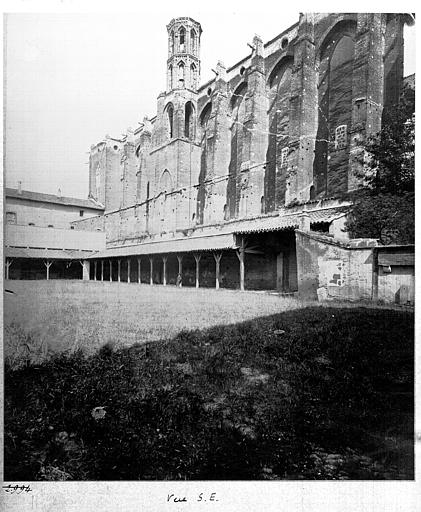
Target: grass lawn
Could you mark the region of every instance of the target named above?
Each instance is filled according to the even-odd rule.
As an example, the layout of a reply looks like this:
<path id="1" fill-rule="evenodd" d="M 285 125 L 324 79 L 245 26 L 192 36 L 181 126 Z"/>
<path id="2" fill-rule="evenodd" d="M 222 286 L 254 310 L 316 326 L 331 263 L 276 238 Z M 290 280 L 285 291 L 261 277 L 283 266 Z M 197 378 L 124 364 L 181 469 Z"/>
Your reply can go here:
<path id="1" fill-rule="evenodd" d="M 110 296 L 109 285 L 98 283 L 37 283 L 32 287 L 19 282 L 8 284 L 16 293 L 6 304 L 10 353 L 5 368 L 5 480 L 258 479 L 410 479 L 414 478 L 413 383 L 414 318 L 411 312 L 355 307 L 301 307 L 297 301 L 263 294 L 186 290 L 118 284 Z M 39 337 L 47 336 L 53 356 L 38 351 Z M 93 350 L 108 341 L 115 345 Z M 91 349 L 84 352 L 77 349 L 84 346 Z M 32 327 L 31 337 L 24 332 Z"/>
<path id="2" fill-rule="evenodd" d="M 16 293 L 6 295 L 4 307 L 6 350 L 8 360 L 21 359 L 22 337 L 30 349 L 30 357 L 33 362 L 44 359 L 47 354 L 59 353 L 63 351 L 81 349 L 86 353 L 93 353 L 106 343 L 116 343 L 120 347 L 172 337 L 182 330 L 202 328 L 238 322 L 302 306 L 296 299 L 262 293 L 207 289 L 181 288 L 121 283 L 52 280 L 48 281 L 8 281 L 6 288 Z"/>

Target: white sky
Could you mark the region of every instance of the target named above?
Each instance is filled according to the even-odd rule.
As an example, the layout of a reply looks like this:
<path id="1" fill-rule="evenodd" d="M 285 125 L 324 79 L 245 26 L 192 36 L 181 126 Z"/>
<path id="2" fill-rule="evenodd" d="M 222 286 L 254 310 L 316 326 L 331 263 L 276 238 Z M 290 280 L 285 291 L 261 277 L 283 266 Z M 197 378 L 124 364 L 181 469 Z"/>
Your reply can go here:
<path id="1" fill-rule="evenodd" d="M 175 1 L 162 12 L 124 12 L 114 13 L 99 9 L 92 13 L 78 14 L 54 13 L 12 14 L 7 16 L 5 73 L 6 141 L 6 186 L 15 187 L 20 179 L 24 189 L 54 193 L 60 188 L 63 195 L 86 198 L 88 191 L 88 152 L 91 144 L 103 139 L 107 133 L 118 138 L 130 126 L 135 128 L 145 115 L 153 116 L 156 112 L 156 100 L 158 93 L 165 89 L 167 42 L 166 24 L 175 16 L 189 16 L 200 22 L 203 29 L 201 44 L 202 83 L 213 76 L 211 70 L 220 59 L 229 67 L 250 52 L 247 44 L 257 32 L 266 42 L 297 21 L 300 13 L 277 2 L 276 10 L 256 12 L 244 9 L 240 11 L 230 7 L 203 11 L 199 0 L 186 7 Z M 406 31 L 406 75 L 415 71 L 415 27 Z"/>

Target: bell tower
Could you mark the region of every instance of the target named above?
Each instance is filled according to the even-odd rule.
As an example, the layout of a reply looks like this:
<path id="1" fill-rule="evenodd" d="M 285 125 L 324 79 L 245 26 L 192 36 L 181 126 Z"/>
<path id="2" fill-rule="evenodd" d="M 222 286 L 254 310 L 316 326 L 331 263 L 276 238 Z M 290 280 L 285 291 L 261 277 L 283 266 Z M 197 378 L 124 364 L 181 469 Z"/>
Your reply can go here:
<path id="1" fill-rule="evenodd" d="M 188 17 L 173 18 L 167 26 L 168 36 L 167 84 L 167 92 L 179 89 L 187 89 L 191 91 L 196 92 L 200 82 L 200 40 L 202 31 L 201 24 Z"/>

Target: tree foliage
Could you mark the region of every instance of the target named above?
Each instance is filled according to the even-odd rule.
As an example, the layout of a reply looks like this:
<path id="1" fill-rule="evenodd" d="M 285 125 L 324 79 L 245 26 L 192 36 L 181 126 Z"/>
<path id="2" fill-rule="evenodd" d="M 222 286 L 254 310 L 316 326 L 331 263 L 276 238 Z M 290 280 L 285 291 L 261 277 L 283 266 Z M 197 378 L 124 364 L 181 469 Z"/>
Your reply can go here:
<path id="1" fill-rule="evenodd" d="M 383 115 L 383 126 L 379 133 L 367 139 L 365 146 L 366 158 L 363 173 L 361 177 L 362 189 L 356 199 L 347 223 L 347 229 L 353 237 L 363 237 L 378 238 L 382 244 L 397 243 L 414 243 L 415 231 L 415 167 L 414 163 L 415 149 L 415 91 L 405 86 L 399 104 L 386 110 Z"/>

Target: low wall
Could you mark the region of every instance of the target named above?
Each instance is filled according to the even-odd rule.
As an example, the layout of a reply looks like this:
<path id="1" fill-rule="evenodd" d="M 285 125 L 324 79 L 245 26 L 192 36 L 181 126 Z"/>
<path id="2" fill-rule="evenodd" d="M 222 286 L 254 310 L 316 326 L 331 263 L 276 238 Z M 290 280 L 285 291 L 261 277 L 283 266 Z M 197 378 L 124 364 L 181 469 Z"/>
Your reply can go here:
<path id="1" fill-rule="evenodd" d="M 298 277 L 298 288 L 299 296 L 306 299 L 328 300 L 333 299 L 360 300 L 372 300 L 390 303 L 413 304 L 415 299 L 414 246 L 378 246 L 375 239 L 361 239 L 343 240 L 312 232 L 296 230 L 296 238 Z"/>

